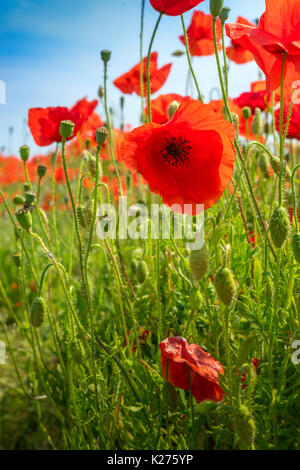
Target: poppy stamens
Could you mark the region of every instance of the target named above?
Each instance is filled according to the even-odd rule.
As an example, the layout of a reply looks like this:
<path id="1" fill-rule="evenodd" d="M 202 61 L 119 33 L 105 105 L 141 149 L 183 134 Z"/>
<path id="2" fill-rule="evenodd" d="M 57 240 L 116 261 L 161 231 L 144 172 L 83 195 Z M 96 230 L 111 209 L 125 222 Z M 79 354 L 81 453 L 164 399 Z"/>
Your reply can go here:
<path id="1" fill-rule="evenodd" d="M 189 160 L 190 152 L 192 148 L 191 145 L 189 145 L 187 140 L 181 137 L 173 137 L 165 139 L 165 141 L 161 153 L 162 157 L 166 160 L 169 165 L 179 167 L 183 165 L 189 165 Z"/>

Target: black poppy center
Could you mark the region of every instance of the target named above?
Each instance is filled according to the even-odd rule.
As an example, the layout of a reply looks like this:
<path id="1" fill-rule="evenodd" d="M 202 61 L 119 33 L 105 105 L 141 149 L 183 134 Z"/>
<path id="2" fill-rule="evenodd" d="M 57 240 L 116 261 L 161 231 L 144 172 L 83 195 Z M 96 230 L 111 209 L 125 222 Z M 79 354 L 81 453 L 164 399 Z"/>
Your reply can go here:
<path id="1" fill-rule="evenodd" d="M 188 165 L 190 158 L 190 154 L 192 147 L 185 138 L 181 137 L 171 137 L 166 139 L 165 140 L 161 152 L 162 157 L 164 158 L 169 165 L 174 166 L 179 168 L 183 165 Z"/>

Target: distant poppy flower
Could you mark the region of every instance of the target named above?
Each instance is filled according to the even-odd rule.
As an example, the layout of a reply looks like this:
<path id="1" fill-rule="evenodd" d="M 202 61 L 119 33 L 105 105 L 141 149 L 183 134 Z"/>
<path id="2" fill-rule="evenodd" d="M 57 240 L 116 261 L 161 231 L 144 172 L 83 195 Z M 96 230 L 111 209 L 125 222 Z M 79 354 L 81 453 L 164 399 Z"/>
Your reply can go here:
<path id="1" fill-rule="evenodd" d="M 187 31 L 189 43 L 190 52 L 192 56 L 207 56 L 215 54 L 213 32 L 213 19 L 212 15 L 203 13 L 202 11 L 194 11 L 191 23 Z M 218 18 L 216 24 L 217 38 L 219 42 L 221 35 L 221 23 Z M 185 39 L 183 34 L 179 39 L 185 46 Z M 218 42 L 218 49 L 221 50 L 221 46 Z"/>
<path id="2" fill-rule="evenodd" d="M 247 387 L 247 384 L 245 384 L 242 382 L 245 382 L 247 375 L 246 371 L 244 371 L 241 376 L 241 382 L 243 383 L 243 384 L 241 388 L 244 389 Z M 253 358 L 251 361 L 251 362 L 254 367 L 256 371 L 260 363 L 260 360 L 257 358 Z"/>
<path id="3" fill-rule="evenodd" d="M 137 128 L 127 135 L 121 147 L 120 157 L 129 168 L 139 171 L 148 183 L 152 191 L 162 196 L 163 202 L 171 206 L 175 204 L 182 209 L 171 207 L 176 212 L 186 212 L 190 208 L 189 213 L 195 214 L 197 210 L 197 204 L 203 204 L 205 209 L 209 208 L 219 200 L 231 179 L 236 156 L 234 148 L 234 126 L 224 119 L 223 115 L 215 112 L 209 105 L 203 105 L 197 100 L 191 100 L 181 105 L 170 121 L 163 125 L 149 123 Z M 189 204 L 189 208 L 184 205 Z"/>
<path id="4" fill-rule="evenodd" d="M 186 101 L 190 101 L 190 97 L 183 97 L 177 94 L 163 94 L 165 95 L 160 95 L 155 99 L 151 100 L 152 121 L 159 124 L 165 124 L 169 119 L 168 111 L 169 107 L 172 102 L 176 101 L 180 104 Z M 146 116 L 148 113 L 148 106 L 145 110 Z"/>
<path id="5" fill-rule="evenodd" d="M 141 327 L 138 327 L 138 335 L 139 343 L 141 344 L 145 344 L 147 340 L 148 335 L 150 334 L 150 331 L 145 329 Z M 132 352 L 135 353 L 137 348 L 135 339 L 133 342 L 132 348 Z M 123 341 L 123 346 L 125 346 L 127 345 L 127 341 L 125 335 Z M 127 333 L 127 337 L 132 336 L 131 331 L 132 330 L 128 330 Z"/>
<path id="6" fill-rule="evenodd" d="M 237 104 L 240 108 L 249 107 L 253 113 L 251 114 L 255 114 L 255 109 L 258 108 L 262 111 L 265 111 L 267 106 L 265 99 L 265 93 L 264 91 L 260 91 L 258 92 L 247 92 L 243 93 L 238 97 L 233 99 L 233 102 Z"/>
<path id="7" fill-rule="evenodd" d="M 87 140 L 89 141 L 90 147 L 93 148 L 97 146 L 96 137 L 96 130 L 100 127 L 104 125 L 104 123 L 100 117 L 97 113 L 93 112 L 89 117 L 85 123 L 81 126 L 80 130 L 77 134 L 77 138 L 75 144 L 75 149 L 78 153 L 82 151 L 85 146 Z"/>
<path id="8" fill-rule="evenodd" d="M 166 379 L 174 386 L 189 391 L 191 389 L 193 395 L 198 402 L 202 402 L 208 400 L 219 402 L 223 400 L 223 391 L 219 383 L 219 375 L 224 373 L 222 365 L 206 352 L 199 346 L 195 344 L 189 344 L 185 338 L 181 337 L 170 337 L 160 343 L 161 355 L 162 376 Z"/>
<path id="9" fill-rule="evenodd" d="M 231 46 L 227 47 L 226 50 L 226 54 L 229 59 L 234 62 L 238 64 L 242 64 L 253 61 L 254 57 L 252 53 L 244 47 L 243 46 L 241 41 L 237 39 L 232 39 L 231 44 Z M 254 27 L 255 25 L 244 18 L 240 16 L 237 19 L 237 23 Z"/>
<path id="10" fill-rule="evenodd" d="M 63 167 L 59 167 L 55 169 L 55 173 L 54 178 L 55 176 L 55 181 L 58 183 L 64 183 L 66 182 L 65 177 L 64 169 Z M 68 169 L 67 171 L 68 173 L 68 177 L 71 178 L 72 178 L 72 173 L 73 175 L 72 169 Z"/>
<path id="11" fill-rule="evenodd" d="M 141 96 L 140 75 L 140 63 L 133 67 L 130 71 L 124 74 L 118 78 L 113 82 L 116 87 L 124 94 L 130 94 L 135 93 Z M 150 65 L 149 69 L 151 86 L 151 94 L 157 92 L 164 84 L 169 76 L 172 65 L 171 63 L 165 65 L 159 69 L 157 65 L 158 55 L 157 51 L 150 54 Z M 143 73 L 144 95 L 146 94 L 147 88 L 147 81 L 146 70 L 147 58 L 143 58 Z"/>
<path id="12" fill-rule="evenodd" d="M 74 122 L 75 126 L 73 135 L 74 137 L 92 113 L 97 105 L 98 101 L 96 100 L 89 102 L 84 98 L 76 103 L 72 108 L 62 107 L 34 108 L 29 109 L 28 116 L 28 125 L 35 142 L 40 146 L 48 146 L 55 142 L 61 142 L 62 139 L 59 132 L 60 124 L 62 120 L 70 120 Z"/>
<path id="13" fill-rule="evenodd" d="M 291 118 L 290 118 L 288 131 L 287 136 L 288 138 L 300 140 L 300 104 L 294 104 L 292 110 Z M 280 109 L 275 110 L 275 115 L 276 127 L 277 131 L 280 132 Z M 284 129 L 285 129 L 289 112 L 289 105 L 285 104 L 283 111 L 284 121 Z"/>
<path id="14" fill-rule="evenodd" d="M 260 19 L 258 27 L 239 24 L 226 24 L 227 35 L 233 40 L 239 40 L 241 45 L 253 53 L 255 60 L 266 76 L 267 88 L 268 92 L 275 91 L 280 87 L 282 66 L 284 54 L 286 54 L 286 64 L 284 72 L 285 101 L 289 101 L 292 93 L 293 83 L 300 78 L 300 17 L 299 0 L 266 0 L 266 10 Z"/>
<path id="15" fill-rule="evenodd" d="M 205 0 L 150 0 L 152 7 L 159 12 L 163 13 L 170 16 L 175 16 L 180 15 L 193 8 Z"/>

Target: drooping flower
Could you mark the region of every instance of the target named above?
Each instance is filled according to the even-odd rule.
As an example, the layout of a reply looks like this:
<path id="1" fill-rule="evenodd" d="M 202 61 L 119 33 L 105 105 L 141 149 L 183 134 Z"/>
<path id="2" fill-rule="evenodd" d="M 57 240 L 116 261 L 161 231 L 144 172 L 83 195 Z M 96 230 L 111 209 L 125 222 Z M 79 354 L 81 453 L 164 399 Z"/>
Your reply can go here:
<path id="1" fill-rule="evenodd" d="M 222 365 L 206 352 L 199 346 L 195 344 L 189 344 L 185 338 L 181 337 L 170 337 L 160 343 L 161 355 L 162 376 L 174 386 L 189 391 L 191 389 L 193 395 L 198 402 L 202 402 L 208 400 L 219 402 L 223 400 L 223 391 L 219 383 L 219 375 L 224 374 Z"/>
<path id="2" fill-rule="evenodd" d="M 72 108 L 62 107 L 34 108 L 29 109 L 28 116 L 28 125 L 35 142 L 40 146 L 47 146 L 53 143 L 63 141 L 59 131 L 61 121 L 66 120 L 74 121 L 75 125 L 73 136 L 69 140 L 74 137 L 92 113 L 97 105 L 98 101 L 96 100 L 89 102 L 84 98 L 76 103 Z"/>
<path id="3" fill-rule="evenodd" d="M 190 97 L 183 97 L 177 94 L 163 94 L 165 95 L 160 95 L 156 98 L 151 101 L 152 121 L 159 124 L 165 124 L 169 119 L 168 111 L 169 107 L 172 102 L 176 101 L 180 104 L 190 100 Z M 148 113 L 148 107 L 146 107 L 145 112 L 146 116 Z"/>
<path id="4" fill-rule="evenodd" d="M 249 50 L 245 48 L 240 40 L 236 39 L 232 39 L 231 44 L 231 46 L 226 47 L 226 54 L 229 59 L 238 64 L 242 64 L 253 61 L 254 60 L 254 56 L 253 55 Z M 237 19 L 237 23 L 254 27 L 255 25 L 244 18 L 240 16 Z"/>
<path id="5" fill-rule="evenodd" d="M 205 209 L 209 208 L 219 200 L 231 179 L 236 156 L 234 148 L 234 126 L 224 119 L 222 114 L 214 112 L 210 105 L 204 105 L 195 99 L 181 105 L 170 121 L 163 125 L 149 123 L 137 128 L 127 135 L 121 147 L 120 157 L 129 168 L 139 171 L 148 183 L 152 191 L 161 195 L 164 203 L 177 206 L 172 208 L 175 212 L 196 213 L 199 209 L 196 204 L 203 204 Z"/>
<path id="6" fill-rule="evenodd" d="M 159 12 L 163 13 L 170 16 L 175 16 L 180 15 L 193 8 L 205 0 L 150 0 L 152 7 Z"/>
<path id="7" fill-rule="evenodd" d="M 287 136 L 288 138 L 300 140 L 300 104 L 294 104 L 292 110 L 291 118 L 290 118 Z M 289 113 L 289 105 L 286 104 L 283 109 L 283 116 L 284 130 L 286 127 L 287 121 Z M 280 109 L 275 110 L 275 115 L 276 127 L 277 131 L 280 132 Z"/>
<path id="8" fill-rule="evenodd" d="M 212 15 L 203 13 L 202 11 L 195 11 L 193 14 L 191 23 L 187 31 L 188 38 L 189 44 L 190 52 L 192 56 L 206 56 L 213 55 L 215 51 L 214 47 L 213 32 L 213 19 Z M 216 24 L 216 28 L 218 43 L 218 47 L 220 51 L 221 47 L 219 41 L 221 37 L 221 23 L 218 18 Z M 183 34 L 180 38 L 181 42 L 185 45 L 185 39 Z"/>
<path id="9" fill-rule="evenodd" d="M 130 94 L 135 93 L 141 96 L 140 69 L 140 62 L 127 72 L 118 78 L 113 82 L 116 87 L 124 94 Z M 150 56 L 150 64 L 149 71 L 150 75 L 151 93 L 152 94 L 158 91 L 164 84 L 169 76 L 172 65 L 171 63 L 165 65 L 159 69 L 157 65 L 158 57 L 158 52 L 152 52 Z M 143 58 L 143 77 L 144 95 L 146 95 L 147 89 L 147 79 L 146 72 L 147 58 Z"/>
<path id="10" fill-rule="evenodd" d="M 258 27 L 239 24 L 226 24 L 227 35 L 233 40 L 239 40 L 241 45 L 253 53 L 255 60 L 266 76 L 267 92 L 276 91 L 280 86 L 284 55 L 286 55 L 286 63 L 284 71 L 284 89 L 285 101 L 289 101 L 292 93 L 292 89 L 298 87 L 294 82 L 300 79 L 300 15 L 299 0 L 266 0 L 266 12 L 261 16 Z"/>

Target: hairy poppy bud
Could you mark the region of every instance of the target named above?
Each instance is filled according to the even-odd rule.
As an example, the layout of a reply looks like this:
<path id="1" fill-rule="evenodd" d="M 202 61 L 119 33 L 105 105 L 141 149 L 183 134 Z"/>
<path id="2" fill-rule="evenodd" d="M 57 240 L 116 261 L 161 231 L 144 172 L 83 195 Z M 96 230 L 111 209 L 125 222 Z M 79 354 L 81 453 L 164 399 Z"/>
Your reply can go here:
<path id="1" fill-rule="evenodd" d="M 239 116 L 237 114 L 233 113 L 232 112 L 232 117 L 235 131 L 235 135 L 236 139 L 238 139 L 239 133 Z"/>
<path id="2" fill-rule="evenodd" d="M 81 205 L 76 208 L 77 219 L 81 228 L 85 228 L 86 226 L 84 214 L 84 207 L 83 205 Z"/>
<path id="3" fill-rule="evenodd" d="M 94 202 L 93 200 L 89 200 L 84 210 L 84 218 L 86 227 L 89 229 L 93 219 L 94 209 Z"/>
<path id="4" fill-rule="evenodd" d="M 223 7 L 219 15 L 219 17 L 221 21 L 222 25 L 223 24 L 228 20 L 230 12 L 230 8 L 226 7 Z"/>
<path id="5" fill-rule="evenodd" d="M 181 104 L 177 101 L 173 101 L 169 106 L 168 111 L 168 115 L 170 120 L 174 114 L 175 114 L 178 109 L 180 105 Z"/>
<path id="6" fill-rule="evenodd" d="M 99 127 L 96 132 L 96 140 L 98 145 L 101 146 L 104 144 L 107 138 L 109 133 L 106 127 L 102 126 L 103 127 Z"/>
<path id="7" fill-rule="evenodd" d="M 295 233 L 292 240 L 292 247 L 295 260 L 299 263 L 300 263 L 300 233 Z"/>
<path id="8" fill-rule="evenodd" d="M 137 272 L 138 262 L 134 257 L 132 260 L 131 258 L 130 267 L 130 268 L 133 274 L 136 275 Z"/>
<path id="9" fill-rule="evenodd" d="M 13 203 L 16 205 L 24 205 L 25 203 L 25 199 L 24 197 L 20 195 L 16 195 L 13 199 Z"/>
<path id="10" fill-rule="evenodd" d="M 219 298 L 225 306 L 230 306 L 235 296 L 236 292 L 236 287 L 233 275 L 230 269 L 221 267 L 218 271 L 215 278 L 215 287 Z"/>
<path id="11" fill-rule="evenodd" d="M 274 156 L 271 160 L 271 165 L 274 172 L 278 177 L 280 177 L 281 171 L 281 162 L 279 158 L 275 157 Z M 290 168 L 286 165 L 283 173 L 284 177 L 287 182 L 291 181 L 291 176 L 292 174 Z"/>
<path id="12" fill-rule="evenodd" d="M 234 416 L 234 424 L 235 430 L 241 441 L 241 442 L 249 447 L 254 443 L 256 429 L 255 422 L 250 412 L 244 405 L 240 405 Z"/>
<path id="13" fill-rule="evenodd" d="M 199 310 L 200 307 L 202 303 L 202 296 L 199 290 L 197 289 L 193 289 L 191 293 L 190 298 L 192 310 Z"/>
<path id="14" fill-rule="evenodd" d="M 104 96 L 104 89 L 102 85 L 98 88 L 98 95 L 101 100 Z"/>
<path id="15" fill-rule="evenodd" d="M 59 131 L 62 138 L 65 139 L 72 137 L 74 131 L 75 123 L 69 120 L 65 120 L 61 122 Z"/>
<path id="16" fill-rule="evenodd" d="M 251 113 L 251 108 L 247 106 L 243 108 L 243 117 L 247 120 L 251 117 L 252 111 Z"/>
<path id="17" fill-rule="evenodd" d="M 46 304 L 43 298 L 41 297 L 36 297 L 33 302 L 31 306 L 30 313 L 30 323 L 36 328 L 40 327 L 42 325 L 46 311 Z"/>
<path id="18" fill-rule="evenodd" d="M 80 364 L 82 364 L 84 360 L 85 355 L 85 351 L 83 346 L 81 342 L 77 339 L 73 338 L 71 342 L 71 353 L 74 360 L 76 362 Z"/>
<path id="19" fill-rule="evenodd" d="M 28 208 L 34 203 L 35 199 L 35 194 L 33 192 L 29 191 L 25 193 L 25 207 Z"/>
<path id="20" fill-rule="evenodd" d="M 268 164 L 268 160 L 267 156 L 265 152 L 263 152 L 260 154 L 259 161 L 259 167 L 261 171 L 265 176 L 268 175 L 268 170 L 269 168 Z"/>
<path id="21" fill-rule="evenodd" d="M 210 11 L 213 17 L 218 17 L 223 7 L 224 0 L 210 0 Z"/>
<path id="22" fill-rule="evenodd" d="M 256 108 L 255 110 L 255 114 L 254 119 L 252 125 L 252 129 L 251 129 L 253 134 L 259 137 L 261 137 L 262 133 L 263 133 L 264 125 L 261 114 L 261 112 L 260 108 Z"/>
<path id="23" fill-rule="evenodd" d="M 209 266 L 210 257 L 209 254 L 206 244 L 204 244 L 200 250 L 193 250 L 190 255 L 190 266 L 192 274 L 194 280 L 198 282 L 202 280 L 206 273 Z"/>
<path id="24" fill-rule="evenodd" d="M 19 152 L 22 160 L 25 162 L 29 159 L 30 155 L 30 148 L 26 145 L 24 145 L 20 147 Z"/>
<path id="25" fill-rule="evenodd" d="M 37 169 L 37 173 L 39 177 L 39 178 L 43 178 L 45 175 L 47 170 L 46 166 L 42 165 L 39 165 Z"/>
<path id="26" fill-rule="evenodd" d="M 148 276 L 148 267 L 146 261 L 142 260 L 138 265 L 136 274 L 138 282 L 141 284 L 142 284 L 147 280 Z"/>
<path id="27" fill-rule="evenodd" d="M 29 231 L 32 226 L 32 218 L 30 210 L 28 208 L 24 208 L 15 213 L 17 220 L 22 228 L 27 231 Z"/>
<path id="28" fill-rule="evenodd" d="M 13 260 L 17 268 L 19 268 L 21 265 L 21 258 L 22 254 L 19 252 L 13 254 Z"/>
<path id="29" fill-rule="evenodd" d="M 277 207 L 274 211 L 271 218 L 270 225 L 270 231 L 273 242 L 276 248 L 281 248 L 288 236 L 290 231 L 290 223 L 288 215 L 286 209 L 282 207 Z"/>
<path id="30" fill-rule="evenodd" d="M 111 51 L 107 50 L 102 50 L 101 53 L 101 58 L 103 62 L 108 62 L 110 60 L 111 56 Z"/>

